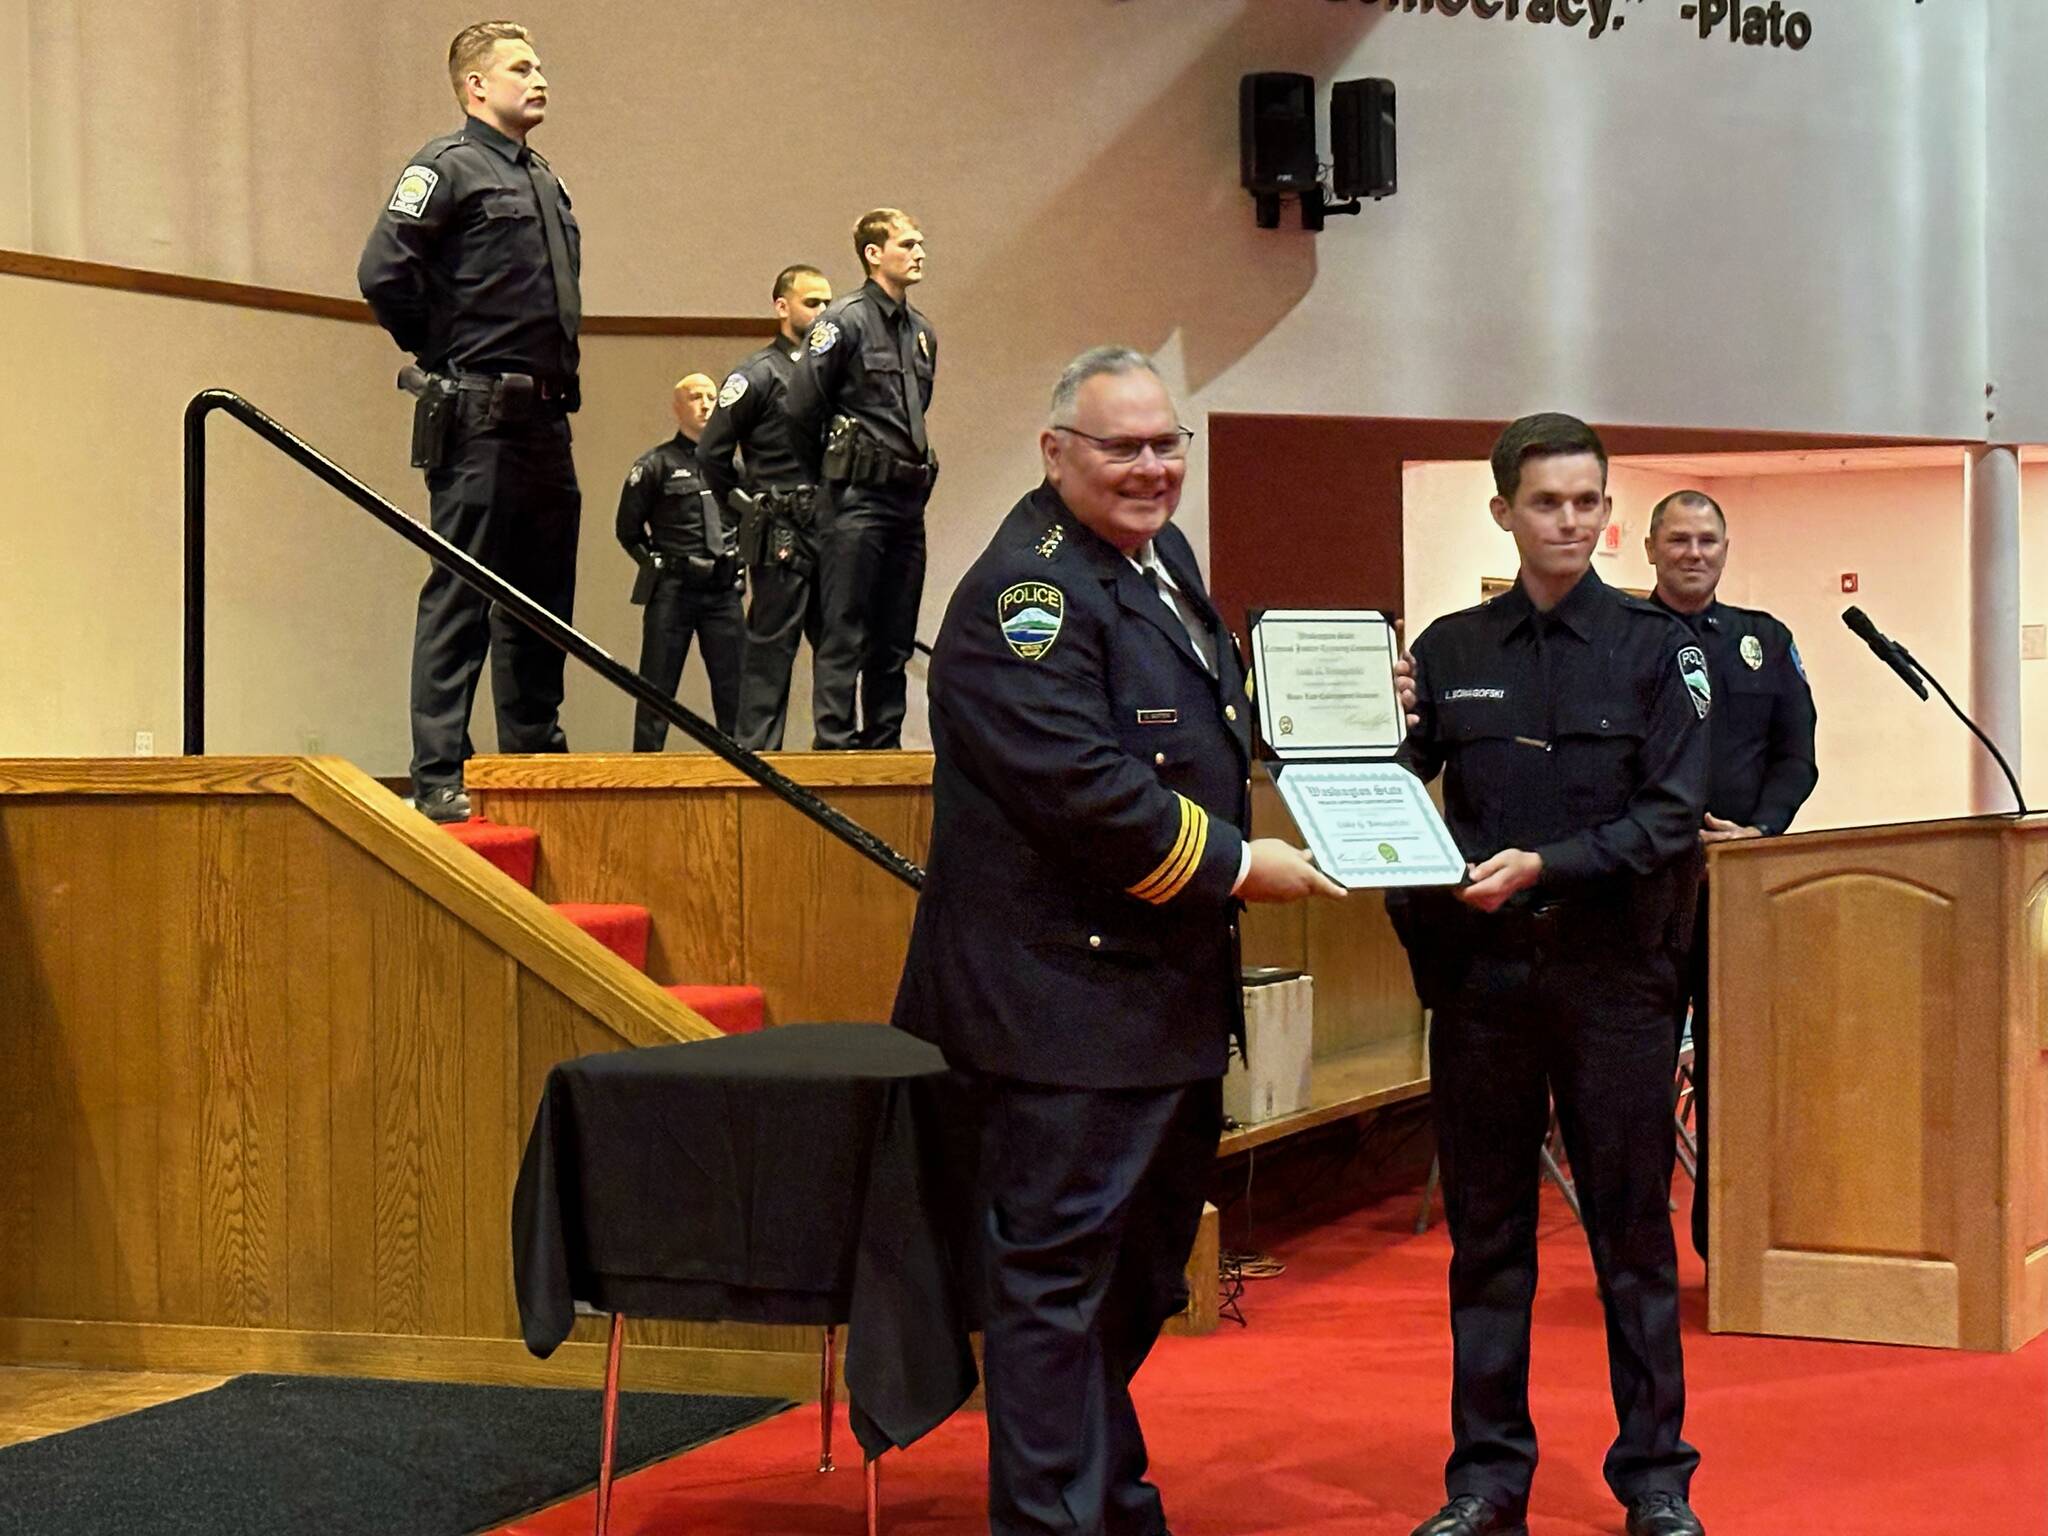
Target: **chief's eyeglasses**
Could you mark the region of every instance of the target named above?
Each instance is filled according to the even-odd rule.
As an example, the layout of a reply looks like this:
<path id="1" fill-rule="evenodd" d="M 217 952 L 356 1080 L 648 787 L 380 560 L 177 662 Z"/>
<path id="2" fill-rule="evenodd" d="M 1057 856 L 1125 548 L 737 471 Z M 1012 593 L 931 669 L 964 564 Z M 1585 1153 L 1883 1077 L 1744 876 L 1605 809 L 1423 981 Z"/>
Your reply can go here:
<path id="1" fill-rule="evenodd" d="M 1185 459 L 1194 433 L 1183 426 L 1171 433 L 1150 437 L 1101 437 L 1062 425 L 1056 425 L 1051 429 L 1081 438 L 1092 444 L 1105 460 L 1113 464 L 1130 464 L 1136 462 L 1148 447 L 1160 461 L 1174 462 Z"/>

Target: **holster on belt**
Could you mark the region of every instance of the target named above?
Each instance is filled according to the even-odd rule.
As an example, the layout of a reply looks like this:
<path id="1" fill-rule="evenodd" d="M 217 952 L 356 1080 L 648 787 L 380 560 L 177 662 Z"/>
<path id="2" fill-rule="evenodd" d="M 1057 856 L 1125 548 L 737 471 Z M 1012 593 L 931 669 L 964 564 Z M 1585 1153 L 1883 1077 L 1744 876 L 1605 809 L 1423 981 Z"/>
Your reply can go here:
<path id="1" fill-rule="evenodd" d="M 430 471 L 443 467 L 448 461 L 452 450 L 459 403 L 458 387 L 455 380 L 430 373 L 414 365 L 406 365 L 398 375 L 397 386 L 415 396 L 410 462 L 413 467 Z"/>
<path id="2" fill-rule="evenodd" d="M 827 438 L 823 469 L 828 480 L 858 486 L 918 489 L 930 486 L 936 476 L 936 461 L 928 455 L 924 462 L 900 456 L 854 418 L 843 416 L 834 417 Z"/>

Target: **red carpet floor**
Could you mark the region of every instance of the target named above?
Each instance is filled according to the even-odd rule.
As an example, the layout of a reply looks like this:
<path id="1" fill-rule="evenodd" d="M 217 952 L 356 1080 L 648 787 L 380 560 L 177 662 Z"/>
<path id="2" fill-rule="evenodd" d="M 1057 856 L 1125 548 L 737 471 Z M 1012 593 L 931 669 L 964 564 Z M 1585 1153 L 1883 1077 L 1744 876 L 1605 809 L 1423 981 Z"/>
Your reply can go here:
<path id="1" fill-rule="evenodd" d="M 1440 1223 L 1423 1238 L 1412 1235 L 1413 1198 L 1401 1198 L 1270 1244 L 1288 1272 L 1249 1285 L 1243 1306 L 1250 1328 L 1162 1342 L 1136 1384 L 1159 1482 L 1177 1536 L 1246 1536 L 1270 1532 L 1402 1536 L 1441 1503 L 1449 1354 L 1443 1278 L 1449 1246 Z M 1707 1335 L 1702 1270 L 1683 1244 L 1690 1401 L 1687 1435 L 1704 1453 L 1694 1500 L 1712 1536 L 2039 1536 L 2048 1533 L 2048 1335 L 2013 1357 Z M 863 1528 L 858 1452 L 840 1419 L 840 1472 L 816 1475 L 816 1408 L 808 1406 L 624 1480 L 615 1493 L 613 1536 L 857 1533 Z M 1583 1240 L 1548 1189 L 1532 1391 L 1543 1452 L 1531 1516 L 1531 1536 L 1589 1536 L 1623 1529 L 1598 1470 L 1612 1429 L 1597 1301 Z M 980 1414 L 962 1414 L 909 1451 L 883 1461 L 884 1530 L 896 1536 L 983 1530 L 985 1427 Z M 507 1527 L 506 1536 L 582 1536 L 593 1528 L 588 1496 Z"/>

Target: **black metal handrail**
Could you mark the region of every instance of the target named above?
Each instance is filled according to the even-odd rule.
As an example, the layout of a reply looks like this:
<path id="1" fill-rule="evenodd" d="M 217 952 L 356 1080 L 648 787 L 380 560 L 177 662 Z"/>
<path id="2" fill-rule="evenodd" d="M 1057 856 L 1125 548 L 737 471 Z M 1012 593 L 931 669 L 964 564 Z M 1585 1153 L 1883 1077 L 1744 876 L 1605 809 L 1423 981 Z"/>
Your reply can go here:
<path id="1" fill-rule="evenodd" d="M 204 753 L 206 502 L 206 420 L 216 410 L 232 417 L 556 646 L 665 719 L 767 790 L 905 884 L 921 889 L 924 871 L 897 850 L 658 689 L 571 626 L 464 552 L 426 527 L 242 397 L 228 390 L 210 389 L 193 396 L 184 414 L 184 752 L 190 756 Z"/>

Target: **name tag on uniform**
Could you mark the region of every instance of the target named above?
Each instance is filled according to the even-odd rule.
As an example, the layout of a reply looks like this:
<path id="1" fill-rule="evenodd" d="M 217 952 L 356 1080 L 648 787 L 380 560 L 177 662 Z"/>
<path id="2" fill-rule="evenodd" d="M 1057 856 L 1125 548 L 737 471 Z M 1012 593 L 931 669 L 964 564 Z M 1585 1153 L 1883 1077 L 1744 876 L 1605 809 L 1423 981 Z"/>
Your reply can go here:
<path id="1" fill-rule="evenodd" d="M 1141 709 L 1135 712 L 1137 723 L 1141 725 L 1172 725 L 1178 722 L 1178 709 L 1166 709 Z"/>

